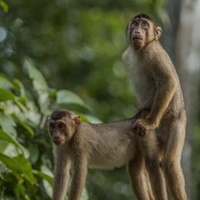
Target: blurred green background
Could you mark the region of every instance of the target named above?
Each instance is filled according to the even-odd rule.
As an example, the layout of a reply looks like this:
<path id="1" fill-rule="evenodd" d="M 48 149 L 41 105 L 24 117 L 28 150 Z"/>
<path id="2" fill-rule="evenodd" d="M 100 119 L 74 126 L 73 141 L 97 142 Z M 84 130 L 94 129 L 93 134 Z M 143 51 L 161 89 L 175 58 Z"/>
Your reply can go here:
<path id="1" fill-rule="evenodd" d="M 47 200 L 51 199 L 52 189 L 53 166 L 52 145 L 47 131 L 46 122 L 47 116 L 57 107 L 70 109 L 81 115 L 82 120 L 95 123 L 100 121 L 107 122 L 132 117 L 137 111 L 137 104 L 132 86 L 130 84 L 124 65 L 121 60 L 121 56 L 127 45 L 125 34 L 125 29 L 128 22 L 136 13 L 148 13 L 163 29 L 163 34 L 161 38 L 161 42 L 175 64 L 180 77 L 186 102 L 186 108 L 188 115 L 187 137 L 182 162 L 186 180 L 186 187 L 189 199 L 196 200 L 200 199 L 200 157 L 199 153 L 200 149 L 199 96 L 199 67 L 200 39 L 197 32 L 199 26 L 194 23 L 198 20 L 200 9 L 200 1 L 190 2 L 175 0 L 129 0 L 125 1 L 117 0 L 103 0 L 99 1 L 85 0 L 59 0 L 55 1 L 49 0 L 34 1 L 18 0 L 0 0 L 0 200 L 22 199 Z M 82 199 L 101 200 L 109 200 L 134 199 L 132 193 L 125 167 L 111 171 L 107 171 L 90 169 Z M 192 21 L 194 16 L 196 20 Z"/>

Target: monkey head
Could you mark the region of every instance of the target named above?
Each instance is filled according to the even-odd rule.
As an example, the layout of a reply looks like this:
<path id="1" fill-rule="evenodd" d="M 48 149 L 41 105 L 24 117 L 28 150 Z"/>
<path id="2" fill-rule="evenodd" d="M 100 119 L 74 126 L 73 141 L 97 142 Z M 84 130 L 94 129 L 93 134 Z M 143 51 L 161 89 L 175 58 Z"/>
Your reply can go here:
<path id="1" fill-rule="evenodd" d="M 126 29 L 126 33 L 128 41 L 134 48 L 135 50 L 139 50 L 142 49 L 149 43 L 155 40 L 158 40 L 162 32 L 162 30 L 160 27 L 156 27 L 156 26 L 152 19 L 148 16 L 144 14 L 139 14 L 141 15 L 136 15 L 128 24 Z"/>
<path id="2" fill-rule="evenodd" d="M 78 125 L 81 123 L 80 116 L 74 114 L 73 112 L 65 110 L 57 109 L 51 115 L 48 120 L 48 127 L 51 137 L 53 141 L 56 145 L 61 145 L 68 141 L 70 141 L 76 131 Z"/>

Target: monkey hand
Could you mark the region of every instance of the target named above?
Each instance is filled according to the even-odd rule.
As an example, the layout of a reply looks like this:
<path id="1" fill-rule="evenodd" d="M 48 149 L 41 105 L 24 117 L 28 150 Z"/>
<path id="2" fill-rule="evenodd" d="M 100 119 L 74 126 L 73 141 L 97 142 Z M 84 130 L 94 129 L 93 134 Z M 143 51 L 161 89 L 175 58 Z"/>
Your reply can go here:
<path id="1" fill-rule="evenodd" d="M 133 128 L 137 135 L 138 134 L 140 136 L 144 136 L 150 132 L 151 131 L 155 129 L 156 128 L 153 123 L 146 119 L 138 119 L 133 126 Z"/>

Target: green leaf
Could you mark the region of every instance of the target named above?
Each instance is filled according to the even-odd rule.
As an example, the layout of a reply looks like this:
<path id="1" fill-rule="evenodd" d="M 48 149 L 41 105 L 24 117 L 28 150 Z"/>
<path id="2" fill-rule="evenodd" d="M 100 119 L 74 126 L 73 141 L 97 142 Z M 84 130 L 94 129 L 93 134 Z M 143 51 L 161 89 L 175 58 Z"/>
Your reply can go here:
<path id="1" fill-rule="evenodd" d="M 5 90 L 9 89 L 13 88 L 11 89 L 15 88 L 15 86 L 8 78 L 8 77 L 3 74 L 0 73 L 0 88 L 7 89 Z"/>
<path id="2" fill-rule="evenodd" d="M 19 175 L 23 178 L 24 178 L 32 184 L 34 184 L 36 181 L 33 175 L 31 165 L 29 161 L 25 158 L 22 156 L 13 157 L 13 158 L 7 156 L 0 153 L 0 160 L 11 170 L 18 175 Z"/>
<path id="3" fill-rule="evenodd" d="M 15 100 L 15 96 L 9 91 L 2 89 L 0 89 L 0 101 L 8 101 L 9 100 L 14 101 Z"/>
<path id="4" fill-rule="evenodd" d="M 89 198 L 89 196 L 86 188 L 84 186 L 83 190 L 80 200 L 88 200 Z"/>
<path id="5" fill-rule="evenodd" d="M 52 171 L 45 166 L 44 165 L 41 167 L 41 171 L 38 171 L 34 170 L 34 174 L 35 174 L 43 179 L 43 185 L 46 192 L 49 197 L 52 197 L 52 191 L 53 179 L 53 175 Z"/>
<path id="6" fill-rule="evenodd" d="M 80 115 L 81 119 L 84 121 L 91 123 L 96 123 L 94 124 L 98 123 L 96 124 L 101 123 L 103 122 L 99 119 L 93 116 L 80 113 L 76 113 L 79 115 Z"/>
<path id="7" fill-rule="evenodd" d="M 0 125 L 4 131 L 10 134 L 11 135 L 16 136 L 17 134 L 16 129 L 15 131 L 16 124 L 15 122 L 10 116 L 0 112 Z"/>
<path id="8" fill-rule="evenodd" d="M 26 68 L 27 68 L 29 76 L 33 81 L 33 85 L 35 90 L 37 91 L 38 90 L 47 90 L 48 88 L 48 87 L 47 83 L 42 74 L 38 69 L 33 66 L 26 60 L 25 63 L 24 62 Z"/>
<path id="9" fill-rule="evenodd" d="M 24 123 L 14 114 L 12 116 L 16 121 L 18 123 L 25 129 L 26 129 L 28 133 L 32 136 L 34 135 L 34 133 L 32 129 Z"/>
<path id="10" fill-rule="evenodd" d="M 56 103 L 59 104 L 75 104 L 83 107 L 89 110 L 91 109 L 85 104 L 81 98 L 74 93 L 68 90 L 61 90 L 57 92 L 57 96 Z"/>
<path id="11" fill-rule="evenodd" d="M 25 95 L 26 97 L 25 92 L 26 94 L 25 89 L 23 85 L 20 81 L 21 80 L 15 79 L 14 82 L 18 87 L 20 92 L 20 96 L 25 97 Z"/>
<path id="12" fill-rule="evenodd" d="M 4 12 L 8 12 L 8 7 L 6 3 L 4 1 L 0 0 L 0 6 L 3 8 Z"/>
<path id="13" fill-rule="evenodd" d="M 34 169 L 34 174 L 35 174 L 42 178 L 46 180 L 51 184 L 53 184 L 53 177 L 49 175 L 44 172 L 39 171 L 35 170 Z"/>
<path id="14" fill-rule="evenodd" d="M 42 172 L 44 176 L 43 183 L 44 188 L 46 192 L 49 197 L 52 197 L 53 189 L 52 187 L 53 183 L 53 174 L 51 170 L 50 172 L 50 168 L 49 170 L 46 166 L 42 165 L 41 168 L 41 172 Z"/>
<path id="15" fill-rule="evenodd" d="M 40 155 L 40 151 L 39 150 L 38 145 L 30 145 L 28 148 L 28 150 L 30 154 L 30 155 L 29 159 L 32 164 L 35 164 L 38 160 Z"/>
<path id="16" fill-rule="evenodd" d="M 0 139 L 3 140 L 7 141 L 14 144 L 18 147 L 20 148 L 20 144 L 9 134 L 8 134 L 1 129 L 0 130 Z"/>
<path id="17" fill-rule="evenodd" d="M 31 199 L 27 196 L 26 191 L 26 189 L 23 184 L 19 183 L 16 185 L 15 186 L 14 190 L 16 195 L 19 200 L 21 195 L 22 195 L 25 200 L 29 200 Z"/>
<path id="18" fill-rule="evenodd" d="M 25 67 L 26 67 L 30 78 L 32 79 L 33 83 L 34 90 L 37 92 L 38 96 L 38 102 L 40 106 L 42 113 L 45 113 L 45 111 L 47 108 L 49 104 L 50 99 L 49 98 L 49 94 L 51 93 L 51 89 L 49 88 L 45 79 L 40 71 L 29 63 L 28 61 L 25 61 Z"/>
<path id="19" fill-rule="evenodd" d="M 4 140 L 13 144 L 20 149 L 24 156 L 27 158 L 29 157 L 29 154 L 27 150 L 20 144 L 19 144 L 17 140 L 16 140 L 10 135 L 5 132 L 1 129 L 0 130 L 0 139 L 3 140 Z"/>

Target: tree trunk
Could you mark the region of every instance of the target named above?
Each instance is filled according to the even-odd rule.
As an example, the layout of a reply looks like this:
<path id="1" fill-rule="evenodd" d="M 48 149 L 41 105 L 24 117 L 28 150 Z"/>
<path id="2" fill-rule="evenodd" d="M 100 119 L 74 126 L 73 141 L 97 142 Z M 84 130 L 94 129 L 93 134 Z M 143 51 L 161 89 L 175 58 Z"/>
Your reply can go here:
<path id="1" fill-rule="evenodd" d="M 186 183 L 186 191 L 188 196 L 188 200 L 193 200 L 197 199 L 196 194 L 196 186 L 192 176 L 192 166 L 191 168 L 192 160 L 192 139 L 194 131 L 195 124 L 197 123 L 197 109 L 199 101 L 198 88 L 198 82 L 200 61 L 199 57 L 200 47 L 200 38 L 199 34 L 200 26 L 200 13 L 199 15 L 200 7 L 200 1 L 186 0 L 181 1 L 179 0 L 168 0 L 166 7 L 171 23 L 171 27 L 166 32 L 166 40 L 164 41 L 164 45 L 170 56 L 175 64 L 177 71 L 179 75 L 183 91 L 185 101 L 185 105 L 187 114 L 187 119 L 186 138 L 182 158 L 182 165 L 184 172 Z"/>

